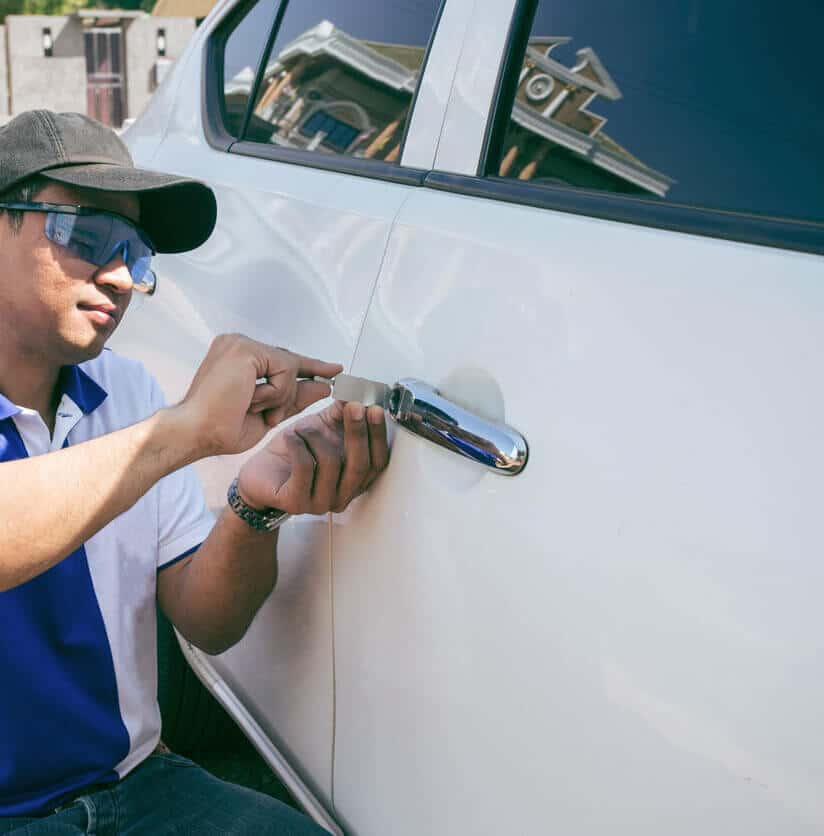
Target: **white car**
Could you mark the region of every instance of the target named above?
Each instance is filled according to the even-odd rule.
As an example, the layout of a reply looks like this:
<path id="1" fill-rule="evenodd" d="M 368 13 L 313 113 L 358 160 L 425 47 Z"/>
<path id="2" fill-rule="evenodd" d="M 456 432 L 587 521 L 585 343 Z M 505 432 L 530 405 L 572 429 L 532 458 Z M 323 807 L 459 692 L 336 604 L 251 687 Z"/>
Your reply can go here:
<path id="1" fill-rule="evenodd" d="M 797 835 L 824 834 L 824 523 L 824 169 L 820 69 L 821 4 L 757 4 L 757 12 L 729 1 L 646 4 L 503 0 L 225 0 L 216 6 L 148 107 L 124 135 L 138 164 L 207 180 L 218 196 L 218 224 L 210 240 L 195 252 L 157 258 L 159 290 L 122 328 L 115 347 L 142 360 L 172 399 L 180 397 L 215 335 L 232 331 L 346 365 L 346 372 L 387 383 L 413 378 L 421 414 L 405 428 L 392 421 L 392 462 L 374 488 L 342 514 L 294 519 L 281 530 L 279 584 L 238 646 L 215 658 L 182 644 L 189 663 L 311 815 L 331 832 L 364 836 L 443 834 Z M 198 465 L 211 506 L 221 509 L 240 460 L 224 456 Z"/>

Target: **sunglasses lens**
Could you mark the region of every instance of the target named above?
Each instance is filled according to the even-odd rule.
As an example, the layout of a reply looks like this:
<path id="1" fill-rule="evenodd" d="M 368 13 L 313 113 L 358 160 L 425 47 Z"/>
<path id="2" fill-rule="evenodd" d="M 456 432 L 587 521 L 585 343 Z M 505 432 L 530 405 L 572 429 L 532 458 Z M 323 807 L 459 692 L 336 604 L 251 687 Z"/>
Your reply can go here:
<path id="1" fill-rule="evenodd" d="M 47 214 L 45 229 L 47 238 L 82 259 L 97 266 L 105 265 L 118 255 L 122 257 L 131 275 L 135 290 L 148 294 L 154 293 L 157 279 L 149 267 L 154 252 L 145 235 L 136 227 L 114 216 L 103 212 L 83 215 L 55 212 Z"/>

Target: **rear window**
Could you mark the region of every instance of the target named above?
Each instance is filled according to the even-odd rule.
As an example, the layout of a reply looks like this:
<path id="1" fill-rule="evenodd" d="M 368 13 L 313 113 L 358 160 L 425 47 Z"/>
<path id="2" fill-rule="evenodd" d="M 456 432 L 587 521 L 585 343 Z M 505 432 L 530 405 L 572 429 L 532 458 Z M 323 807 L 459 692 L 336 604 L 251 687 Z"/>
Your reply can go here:
<path id="1" fill-rule="evenodd" d="M 526 48 L 512 65 L 508 85 L 516 93 L 506 101 L 508 121 L 503 140 L 488 162 L 485 173 L 516 181 L 652 197 L 677 203 L 792 218 L 821 220 L 824 188 L 824 115 L 818 42 L 824 27 L 824 4 L 817 2 L 748 5 L 726 0 L 617 4 L 609 0 L 539 0 Z"/>

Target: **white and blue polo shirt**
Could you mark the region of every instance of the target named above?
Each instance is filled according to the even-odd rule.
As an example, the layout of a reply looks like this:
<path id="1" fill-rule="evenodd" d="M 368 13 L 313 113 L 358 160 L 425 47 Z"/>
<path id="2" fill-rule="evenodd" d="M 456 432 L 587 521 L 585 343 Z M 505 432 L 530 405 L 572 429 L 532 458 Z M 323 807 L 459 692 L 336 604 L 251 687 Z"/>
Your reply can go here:
<path id="1" fill-rule="evenodd" d="M 11 590 L 0 593 L 0 817 L 46 814 L 86 785 L 121 779 L 153 751 L 159 740 L 161 721 L 157 702 L 156 643 L 156 584 L 158 571 L 193 552 L 209 533 L 214 523 L 193 468 L 184 468 L 160 480 L 141 499 L 50 570 Z M 38 455 L 87 441 L 143 420 L 165 405 L 158 385 L 140 364 L 106 350 L 92 361 L 62 369 L 59 381 L 60 399 L 53 438 L 38 412 L 16 406 L 0 394 L 0 479 L 3 462 Z"/>

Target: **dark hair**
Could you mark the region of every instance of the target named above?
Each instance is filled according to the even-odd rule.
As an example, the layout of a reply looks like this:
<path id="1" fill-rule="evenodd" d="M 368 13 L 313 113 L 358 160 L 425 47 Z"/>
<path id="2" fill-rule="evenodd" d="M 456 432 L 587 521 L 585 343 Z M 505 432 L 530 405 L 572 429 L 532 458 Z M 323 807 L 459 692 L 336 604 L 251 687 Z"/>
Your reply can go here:
<path id="1" fill-rule="evenodd" d="M 32 201 L 50 182 L 40 175 L 33 175 L 0 194 L 0 202 L 25 202 Z M 0 218 L 4 213 L 8 213 L 9 225 L 14 233 L 18 233 L 22 225 L 24 213 L 18 210 L 7 210 L 0 207 Z"/>

